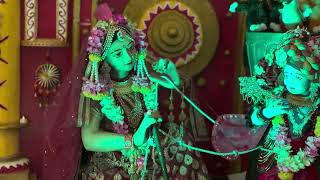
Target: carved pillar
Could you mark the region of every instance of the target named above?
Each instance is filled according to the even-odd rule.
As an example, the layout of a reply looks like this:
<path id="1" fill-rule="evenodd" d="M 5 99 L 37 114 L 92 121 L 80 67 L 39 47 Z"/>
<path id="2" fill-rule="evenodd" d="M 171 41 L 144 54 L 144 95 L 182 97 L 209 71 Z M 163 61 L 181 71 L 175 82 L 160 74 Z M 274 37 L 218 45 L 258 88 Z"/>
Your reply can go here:
<path id="1" fill-rule="evenodd" d="M 0 180 L 23 180 L 28 179 L 29 171 L 28 159 L 24 158 L 19 151 L 19 128 L 21 127 L 20 120 L 20 69 L 20 0 L 2 0 L 0 3 Z"/>

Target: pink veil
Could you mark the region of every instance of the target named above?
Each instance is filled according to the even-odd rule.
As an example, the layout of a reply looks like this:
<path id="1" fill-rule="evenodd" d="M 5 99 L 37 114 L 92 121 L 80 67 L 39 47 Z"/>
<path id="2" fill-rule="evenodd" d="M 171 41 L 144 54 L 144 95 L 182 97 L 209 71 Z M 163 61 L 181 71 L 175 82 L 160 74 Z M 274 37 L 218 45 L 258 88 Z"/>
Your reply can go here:
<path id="1" fill-rule="evenodd" d="M 75 179 L 76 172 L 78 167 L 82 151 L 82 146 L 80 133 L 80 129 L 77 125 L 79 107 L 79 103 L 82 83 L 82 79 L 88 61 L 85 60 L 86 56 L 86 44 L 85 42 L 79 56 L 79 60 L 62 83 L 59 92 L 55 98 L 56 102 L 55 104 L 49 107 L 49 111 L 47 114 L 48 121 L 45 128 L 44 147 L 44 164 L 43 179 L 50 180 L 68 180 Z"/>

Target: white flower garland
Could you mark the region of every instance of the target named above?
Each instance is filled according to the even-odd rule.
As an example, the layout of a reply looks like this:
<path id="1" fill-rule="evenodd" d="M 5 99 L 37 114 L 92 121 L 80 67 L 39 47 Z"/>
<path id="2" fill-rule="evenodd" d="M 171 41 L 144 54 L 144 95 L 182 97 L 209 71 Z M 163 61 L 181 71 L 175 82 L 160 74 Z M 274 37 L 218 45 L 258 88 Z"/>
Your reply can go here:
<path id="1" fill-rule="evenodd" d="M 124 113 L 121 107 L 116 105 L 115 102 L 115 100 L 113 96 L 113 94 L 112 92 L 110 96 L 105 96 L 100 102 L 101 107 L 102 105 L 101 111 L 107 118 L 115 123 L 119 123 L 122 124 L 123 122 L 124 117 L 123 113 Z"/>
<path id="2" fill-rule="evenodd" d="M 120 105 L 116 105 L 113 93 L 110 93 L 110 96 L 107 96 L 103 98 L 100 102 L 101 107 L 102 105 L 101 111 L 106 117 L 114 123 L 118 123 L 123 124 L 124 116 L 124 112 Z M 151 111 L 159 109 L 158 108 L 158 86 L 157 84 L 153 84 L 150 92 L 143 94 L 143 97 L 146 108 L 149 112 L 150 109 Z M 113 89 L 110 91 L 113 92 Z"/>

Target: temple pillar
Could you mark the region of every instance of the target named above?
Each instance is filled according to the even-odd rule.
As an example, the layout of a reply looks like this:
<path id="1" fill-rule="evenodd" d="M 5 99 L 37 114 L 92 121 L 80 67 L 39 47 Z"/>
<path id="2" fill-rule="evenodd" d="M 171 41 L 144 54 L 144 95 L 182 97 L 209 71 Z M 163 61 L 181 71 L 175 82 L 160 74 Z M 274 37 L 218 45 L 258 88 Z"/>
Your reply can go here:
<path id="1" fill-rule="evenodd" d="M 20 152 L 19 141 L 19 130 L 21 126 L 20 117 L 20 0 L 0 0 L 0 180 L 27 180 L 29 175 L 29 164 L 28 159 L 23 156 Z"/>

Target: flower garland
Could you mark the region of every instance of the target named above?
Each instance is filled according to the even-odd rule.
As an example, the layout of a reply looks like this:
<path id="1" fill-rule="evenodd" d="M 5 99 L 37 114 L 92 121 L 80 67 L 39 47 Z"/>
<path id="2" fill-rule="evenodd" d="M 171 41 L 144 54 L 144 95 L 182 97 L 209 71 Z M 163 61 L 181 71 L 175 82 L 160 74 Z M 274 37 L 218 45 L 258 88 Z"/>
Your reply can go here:
<path id="1" fill-rule="evenodd" d="M 83 82 L 82 91 L 84 95 L 85 96 L 94 100 L 100 100 L 104 97 L 109 95 L 109 93 L 110 87 L 109 87 L 104 84 L 99 82 L 99 78 L 98 69 L 99 64 L 102 60 L 101 56 L 102 54 L 103 48 L 103 44 L 108 28 L 110 25 L 107 21 L 99 20 L 95 26 L 91 31 L 91 33 L 88 39 L 87 51 L 88 53 L 88 60 L 89 60 L 85 73 L 85 77 L 83 78 Z"/>
<path id="2" fill-rule="evenodd" d="M 304 169 L 309 166 L 315 161 L 315 157 L 318 156 L 318 150 L 320 147 L 320 117 L 318 116 L 314 132 L 315 136 L 308 136 L 305 142 L 305 146 L 302 150 L 301 147 L 296 155 L 291 155 L 292 151 L 291 140 L 288 136 L 288 127 L 284 126 L 286 125 L 285 121 L 282 116 L 277 116 L 272 121 L 273 126 L 270 132 L 270 138 L 274 138 L 272 139 L 275 140 L 275 145 L 273 149 L 277 156 L 276 161 L 277 159 L 277 164 L 279 171 L 278 175 L 280 179 L 284 180 L 285 179 L 292 179 L 294 173 Z"/>
<path id="3" fill-rule="evenodd" d="M 123 111 L 119 105 L 118 107 L 115 103 L 115 100 L 113 96 L 113 95 L 109 96 L 105 96 L 100 102 L 101 107 L 102 105 L 101 112 L 110 120 L 114 122 L 112 123 L 118 123 L 123 124 L 124 114 L 123 116 Z"/>
<path id="4" fill-rule="evenodd" d="M 108 119 L 112 121 L 113 125 L 113 129 L 116 133 L 121 134 L 129 134 L 129 126 L 125 120 L 124 111 L 119 105 L 116 105 L 114 97 L 111 93 L 111 95 L 103 97 L 100 103 L 101 107 L 102 105 L 101 111 Z M 137 149 L 134 147 L 127 151 L 123 151 L 123 155 L 129 158 L 132 163 L 128 171 L 129 174 L 137 174 L 139 171 L 143 177 L 147 166 L 143 163 L 147 163 L 149 147 L 149 143 L 146 144 L 148 146 Z M 156 83 L 151 85 L 152 88 L 148 92 L 143 94 L 145 105 L 147 111 L 156 111 L 158 108 L 158 87 Z M 146 151 L 144 154 L 140 153 L 144 150 Z M 111 92 L 115 90 L 111 89 Z"/>
<path id="5" fill-rule="evenodd" d="M 120 106 L 116 105 L 113 94 L 112 92 L 110 96 L 105 96 L 100 102 L 101 107 L 102 105 L 101 111 L 107 118 L 113 122 L 114 126 L 117 130 L 122 128 L 118 125 L 120 124 L 124 126 L 126 126 L 122 124 L 126 123 L 124 121 L 125 118 L 123 109 Z M 152 84 L 151 88 L 149 92 L 143 94 L 145 106 L 148 112 L 149 111 L 156 111 L 158 108 L 158 88 L 157 84 Z M 133 89 L 134 83 L 131 88 Z M 113 90 L 110 91 L 113 92 Z"/>

